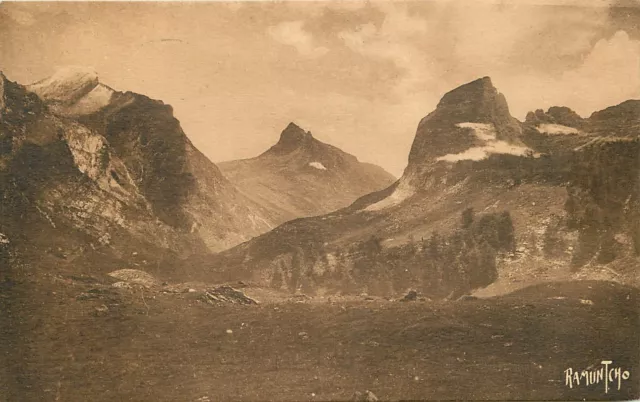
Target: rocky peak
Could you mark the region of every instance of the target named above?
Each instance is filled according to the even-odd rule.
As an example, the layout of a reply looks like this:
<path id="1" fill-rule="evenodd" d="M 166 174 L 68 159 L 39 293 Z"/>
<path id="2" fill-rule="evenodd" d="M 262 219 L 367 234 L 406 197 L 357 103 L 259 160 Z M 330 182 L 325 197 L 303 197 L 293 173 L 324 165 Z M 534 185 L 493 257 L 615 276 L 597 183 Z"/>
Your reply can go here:
<path id="1" fill-rule="evenodd" d="M 302 148 L 311 143 L 314 139 L 311 132 L 305 131 L 293 122 L 291 122 L 281 133 L 278 143 L 272 147 L 269 151 L 281 153 L 286 153 L 291 152 L 297 149 Z"/>
<path id="2" fill-rule="evenodd" d="M 547 112 L 541 109 L 538 109 L 534 112 L 529 112 L 526 117 L 525 122 L 527 124 L 537 125 L 542 124 L 557 124 L 575 128 L 581 128 L 584 124 L 584 119 L 571 109 L 567 107 L 555 106 L 549 108 Z"/>
<path id="3" fill-rule="evenodd" d="M 476 123 L 489 123 L 502 126 L 509 125 L 513 119 L 510 114 L 507 102 L 505 98 L 493 85 L 490 77 L 484 77 L 463 85 L 447 93 L 443 96 L 436 109 L 441 118 L 443 118 L 455 124 L 467 122 Z M 510 127 L 495 127 L 499 131 L 503 131 L 503 136 L 509 136 L 514 133 L 508 133 Z"/>
<path id="4" fill-rule="evenodd" d="M 440 101 L 437 107 L 442 108 L 449 106 L 453 106 L 462 111 L 466 109 L 477 110 L 478 107 L 494 100 L 499 93 L 493 85 L 490 77 L 483 77 L 458 87 L 446 93 Z"/>
<path id="5" fill-rule="evenodd" d="M 409 157 L 409 166 L 433 163 L 438 158 L 445 155 L 461 153 L 473 147 L 482 146 L 489 136 L 492 141 L 502 141 L 511 144 L 520 144 L 522 129 L 519 122 L 511 116 L 506 99 L 493 85 L 490 77 L 484 77 L 463 85 L 445 94 L 434 111 L 424 118 L 420 122 Z"/>

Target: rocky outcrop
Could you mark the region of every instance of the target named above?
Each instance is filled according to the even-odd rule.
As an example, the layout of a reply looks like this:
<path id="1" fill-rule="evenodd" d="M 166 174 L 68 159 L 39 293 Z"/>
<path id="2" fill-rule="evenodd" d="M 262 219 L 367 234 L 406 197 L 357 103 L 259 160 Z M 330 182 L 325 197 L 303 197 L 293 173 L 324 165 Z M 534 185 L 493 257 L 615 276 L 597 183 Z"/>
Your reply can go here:
<path id="1" fill-rule="evenodd" d="M 221 286 L 213 289 L 205 290 L 203 297 L 203 300 L 208 303 L 214 305 L 234 304 L 251 305 L 255 305 L 259 304 L 257 301 L 245 295 L 244 293 L 229 286 Z"/>
<path id="2" fill-rule="evenodd" d="M 526 117 L 525 124 L 528 124 L 538 126 L 542 124 L 556 124 L 578 129 L 584 128 L 585 123 L 584 119 L 571 109 L 567 107 L 554 106 L 549 108 L 547 112 L 541 109 L 538 109 L 534 112 L 529 112 Z"/>

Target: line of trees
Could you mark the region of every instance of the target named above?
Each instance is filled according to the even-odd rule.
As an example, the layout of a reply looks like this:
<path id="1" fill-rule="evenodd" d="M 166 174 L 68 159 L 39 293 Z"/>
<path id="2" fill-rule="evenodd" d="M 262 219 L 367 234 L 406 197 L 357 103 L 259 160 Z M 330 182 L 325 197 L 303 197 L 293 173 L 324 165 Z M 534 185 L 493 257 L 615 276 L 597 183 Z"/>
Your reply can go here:
<path id="1" fill-rule="evenodd" d="M 462 212 L 461 227 L 449 236 L 442 236 L 436 232 L 423 242 L 422 253 L 424 257 L 424 287 L 426 291 L 434 291 L 439 293 L 443 290 L 453 291 L 454 295 L 463 294 L 473 289 L 488 285 L 497 279 L 496 258 L 499 252 L 513 252 L 515 248 L 515 237 L 513 224 L 510 214 L 506 211 L 499 213 L 485 214 L 476 219 L 472 209 L 468 208 Z"/>
<path id="2" fill-rule="evenodd" d="M 497 279 L 497 255 L 501 252 L 513 252 L 515 248 L 515 234 L 512 220 L 509 211 L 476 216 L 470 207 L 462 212 L 460 227 L 450 234 L 444 236 L 435 231 L 427 239 L 413 240 L 403 246 L 385 249 L 381 245 L 380 239 L 374 236 L 359 245 L 355 253 L 360 256 L 355 263 L 353 273 L 355 283 L 374 283 L 380 293 L 396 292 L 411 287 L 418 289 L 423 293 L 437 298 L 447 296 L 453 293 L 454 297 L 488 285 Z"/>

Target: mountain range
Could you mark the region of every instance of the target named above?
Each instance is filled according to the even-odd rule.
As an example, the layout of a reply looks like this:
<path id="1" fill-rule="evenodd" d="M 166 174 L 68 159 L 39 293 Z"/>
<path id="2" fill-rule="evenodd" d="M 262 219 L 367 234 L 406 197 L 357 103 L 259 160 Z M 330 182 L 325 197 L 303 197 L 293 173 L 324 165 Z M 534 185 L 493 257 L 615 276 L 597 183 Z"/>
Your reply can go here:
<path id="1" fill-rule="evenodd" d="M 116 91 L 100 82 L 95 72 L 80 68 L 68 68 L 32 85 L 22 86 L 0 75 L 0 191 L 3 200 L 0 232 L 16 248 L 28 248 L 24 255 L 64 256 L 62 264 L 111 267 L 126 264 L 151 264 L 167 257 L 182 258 L 188 255 L 215 252 L 231 247 L 269 230 L 285 220 L 323 212 L 333 204 L 319 195 L 315 206 L 293 194 L 289 196 L 290 205 L 276 207 L 246 195 L 227 179 L 216 165 L 195 148 L 183 131 L 170 106 L 137 93 Z M 361 195 L 380 179 L 379 188 L 393 179 L 380 169 L 367 165 L 379 177 L 353 177 L 363 189 L 358 193 L 350 192 L 346 172 L 338 173 L 340 168 L 358 163 L 354 157 L 328 145 L 312 140 L 312 156 L 333 169 L 316 182 L 324 184 L 323 194 L 345 192 L 337 197 L 345 204 Z M 302 183 L 296 178 L 290 185 L 283 179 L 278 184 L 292 188 Z M 311 180 L 303 171 L 300 177 Z M 278 152 L 280 143 L 272 148 Z"/>
<path id="2" fill-rule="evenodd" d="M 565 106 L 530 112 L 523 123 L 511 116 L 507 101 L 486 76 L 445 93 L 436 108 L 419 122 L 405 171 L 398 180 L 377 166 L 359 162 L 356 157 L 320 141 L 293 123 L 285 128 L 276 144 L 256 158 L 214 164 L 192 145 L 169 106 L 140 94 L 117 91 L 101 83 L 94 72 L 72 68 L 29 86 L 18 85 L 0 74 L 0 240 L 12 250 L 2 258 L 49 262 L 69 270 L 106 271 L 124 266 L 137 267 L 162 275 L 217 281 L 242 280 L 290 292 L 396 294 L 410 288 L 434 298 L 455 298 L 470 292 L 499 292 L 536 281 L 579 278 L 610 279 L 637 285 L 640 247 L 639 155 L 640 101 L 630 100 L 583 118 Z"/>
<path id="3" fill-rule="evenodd" d="M 552 108 L 547 112 L 534 112 L 523 124 L 511 116 L 505 97 L 496 90 L 488 76 L 459 87 L 444 95 L 436 109 L 420 121 L 403 177 L 386 189 L 366 195 L 347 207 L 322 216 L 291 221 L 230 250 L 197 261 L 198 274 L 228 280 L 242 279 L 293 292 L 360 292 L 396 294 L 411 287 L 435 298 L 449 298 L 489 286 L 488 292 L 548 279 L 603 278 L 635 283 L 637 279 L 639 243 L 638 222 L 638 159 L 640 154 L 637 123 L 638 101 L 630 101 L 596 113 L 589 119 L 579 118 L 567 108 Z"/>

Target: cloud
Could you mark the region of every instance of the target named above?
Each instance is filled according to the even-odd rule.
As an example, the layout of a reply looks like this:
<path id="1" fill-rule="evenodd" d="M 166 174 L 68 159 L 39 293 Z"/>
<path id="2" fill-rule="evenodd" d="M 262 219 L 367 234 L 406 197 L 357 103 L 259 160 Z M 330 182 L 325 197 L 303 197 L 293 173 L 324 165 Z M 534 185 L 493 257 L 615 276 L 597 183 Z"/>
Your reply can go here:
<path id="1" fill-rule="evenodd" d="M 619 31 L 611 37 L 599 40 L 585 56 L 582 63 L 556 76 L 525 76 L 521 74 L 494 80 L 511 102 L 513 115 L 522 118 L 527 111 L 537 108 L 546 108 L 557 105 L 570 107 L 583 116 L 587 116 L 594 111 L 632 99 L 640 99 L 640 41 L 631 39 L 625 31 Z"/>
<path id="2" fill-rule="evenodd" d="M 399 94 L 404 95 L 429 78 L 428 71 L 424 67 L 428 60 L 427 54 L 417 46 L 415 40 L 428 33 L 427 21 L 417 16 L 410 15 L 405 6 L 389 3 L 375 3 L 375 7 L 384 13 L 384 18 L 379 27 L 372 22 L 360 25 L 351 30 L 341 31 L 338 36 L 347 47 L 353 51 L 366 56 L 393 63 L 397 69 L 402 72 L 396 89 Z"/>
<path id="3" fill-rule="evenodd" d="M 556 105 L 566 105 L 584 115 L 631 98 L 640 98 L 640 55 L 637 41 L 626 32 L 621 30 L 607 34 L 610 18 L 606 7 L 536 7 L 525 4 L 481 4 L 442 1 L 436 4 L 424 5 L 373 2 L 371 6 L 384 15 L 380 21 L 373 20 L 339 32 L 338 37 L 344 46 L 356 53 L 367 57 L 371 63 L 391 63 L 398 71 L 393 83 L 395 96 L 402 102 L 423 105 L 426 109 L 448 90 L 482 76 L 491 76 L 498 89 L 506 95 L 513 114 L 522 119 L 528 110 Z"/>
<path id="4" fill-rule="evenodd" d="M 567 83 L 570 87 L 565 87 L 565 92 L 568 96 L 568 102 L 579 97 L 583 111 L 598 109 L 632 98 L 640 98 L 640 40 L 631 40 L 625 31 L 619 31 L 609 39 L 602 39 L 598 41 L 591 52 L 585 59 L 584 63 L 576 69 L 565 72 L 562 77 L 561 82 Z"/>
<path id="5" fill-rule="evenodd" d="M 286 45 L 293 46 L 301 55 L 313 58 L 322 56 L 328 52 L 328 48 L 314 45 L 313 35 L 303 29 L 304 21 L 288 21 L 268 28 L 269 35 L 275 40 Z"/>

